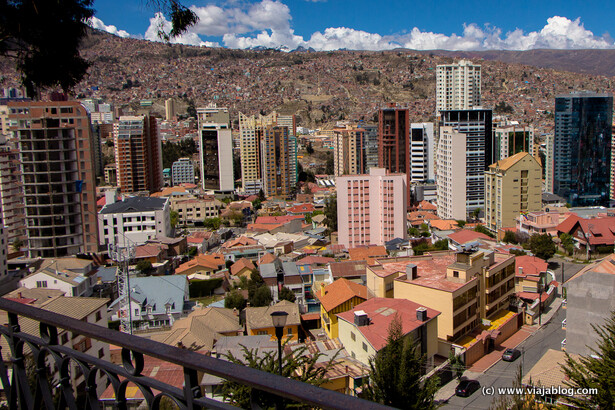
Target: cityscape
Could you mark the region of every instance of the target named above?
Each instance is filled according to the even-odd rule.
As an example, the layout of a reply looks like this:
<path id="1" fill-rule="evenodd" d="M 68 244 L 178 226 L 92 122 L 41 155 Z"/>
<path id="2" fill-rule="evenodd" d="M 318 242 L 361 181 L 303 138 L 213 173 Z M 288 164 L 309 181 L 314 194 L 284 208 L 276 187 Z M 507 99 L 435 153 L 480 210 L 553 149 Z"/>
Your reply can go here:
<path id="1" fill-rule="evenodd" d="M 615 332 L 615 143 L 612 77 L 486 59 L 398 49 L 389 51 L 237 50 L 158 43 L 87 29 L 81 54 L 91 61 L 87 76 L 68 87 L 29 87 L 21 70 L 0 59 L 0 334 L 0 403 L 9 408 L 283 408 L 300 405 L 304 408 L 612 408 L 613 381 L 599 378 L 612 369 Z"/>

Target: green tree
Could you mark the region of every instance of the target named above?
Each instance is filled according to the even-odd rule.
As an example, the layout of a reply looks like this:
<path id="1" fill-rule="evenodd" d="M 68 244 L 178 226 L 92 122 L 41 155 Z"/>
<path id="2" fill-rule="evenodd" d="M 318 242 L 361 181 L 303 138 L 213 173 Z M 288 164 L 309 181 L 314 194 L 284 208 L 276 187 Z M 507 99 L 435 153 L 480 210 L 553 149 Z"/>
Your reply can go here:
<path id="1" fill-rule="evenodd" d="M 258 198 L 253 201 L 252 202 L 252 206 L 255 212 L 256 212 L 262 208 L 262 201 Z"/>
<path id="2" fill-rule="evenodd" d="M 550 235 L 546 234 L 538 235 L 540 234 L 536 234 L 531 236 L 530 240 L 529 247 L 532 253 L 537 257 L 546 260 L 550 259 L 554 255 L 556 251 L 556 247 Z"/>
<path id="3" fill-rule="evenodd" d="M 408 229 L 408 234 L 412 237 L 416 237 L 420 235 L 420 233 L 418 229 L 414 227 L 412 227 Z"/>
<path id="4" fill-rule="evenodd" d="M 176 227 L 179 220 L 179 214 L 177 211 L 173 210 L 171 210 L 170 213 L 170 219 L 171 227 Z"/>
<path id="5" fill-rule="evenodd" d="M 268 306 L 272 303 L 273 299 L 270 289 L 267 285 L 263 285 L 257 288 L 256 288 L 253 295 L 250 299 L 250 306 L 257 307 Z"/>
<path id="6" fill-rule="evenodd" d="M 337 221 L 338 223 L 337 216 L 337 200 L 336 195 L 332 195 L 326 202 L 324 212 L 325 218 L 324 223 L 328 228 L 329 232 L 335 232 L 338 228 Z"/>
<path id="7" fill-rule="evenodd" d="M 24 242 L 19 238 L 18 238 L 14 240 L 11 245 L 14 251 L 16 252 L 20 251 L 23 246 L 24 246 Z"/>
<path id="8" fill-rule="evenodd" d="M 327 158 L 325 166 L 325 174 L 329 175 L 333 175 L 334 173 L 334 160 L 332 152 L 327 152 Z"/>
<path id="9" fill-rule="evenodd" d="M 582 356 L 576 361 L 566 352 L 566 361 L 561 367 L 567 379 L 563 382 L 569 387 L 576 389 L 595 388 L 598 393 L 589 397 L 577 396 L 565 397 L 569 401 L 580 408 L 588 408 L 611 409 L 615 408 L 615 364 L 615 311 L 610 316 L 603 325 L 591 325 L 598 338 L 596 348 L 590 348 L 591 354 L 587 356 Z"/>
<path id="10" fill-rule="evenodd" d="M 412 409 L 435 409 L 434 396 L 438 388 L 439 382 L 435 376 L 421 381 L 426 362 L 425 357 L 420 354 L 419 344 L 403 335 L 401 318 L 397 314 L 388 329 L 387 344 L 374 357 L 370 358 L 370 377 L 364 391 L 366 399 L 397 408 Z"/>
<path id="11" fill-rule="evenodd" d="M 475 227 L 474 231 L 485 234 L 486 235 L 492 238 L 495 236 L 492 232 L 487 229 L 484 225 L 480 224 L 479 224 Z"/>
<path id="12" fill-rule="evenodd" d="M 262 202 L 266 201 L 266 197 L 264 191 L 261 189 L 260 188 L 258 195 L 258 197 Z"/>
<path id="13" fill-rule="evenodd" d="M 136 265 L 136 269 L 142 274 L 149 274 L 153 267 L 151 262 L 147 260 L 140 260 Z"/>
<path id="14" fill-rule="evenodd" d="M 460 381 L 465 370 L 465 365 L 463 359 L 461 355 L 455 355 L 454 349 L 449 352 L 449 365 L 452 372 L 455 377 Z"/>
<path id="15" fill-rule="evenodd" d="M 311 142 L 308 142 L 307 147 L 306 145 L 306 150 L 308 155 L 312 155 L 314 152 L 314 150 L 312 146 Z"/>
<path id="16" fill-rule="evenodd" d="M 460 228 L 463 228 L 466 224 L 467 222 L 464 220 L 456 220 L 457 223 Z"/>
<path id="17" fill-rule="evenodd" d="M 566 251 L 568 255 L 572 255 L 574 251 L 574 245 L 573 238 L 570 234 L 564 233 L 563 232 L 560 236 L 561 244 L 562 246 Z"/>
<path id="18" fill-rule="evenodd" d="M 87 21 L 94 15 L 93 0 L 33 0 L 27 1 L 5 0 L 0 2 L 0 55 L 12 59 L 21 77 L 21 81 L 30 96 L 36 97 L 44 88 L 59 87 L 67 92 L 83 79 L 90 64 L 80 55 L 79 47 L 88 30 Z M 165 35 L 167 40 L 180 34 L 199 20 L 194 12 L 182 5 L 176 0 L 148 0 L 149 5 L 171 17 L 173 29 Z"/>
<path id="19" fill-rule="evenodd" d="M 482 209 L 479 207 L 475 209 L 474 209 L 471 214 L 472 217 L 475 221 L 478 220 L 480 213 Z"/>
<path id="20" fill-rule="evenodd" d="M 286 300 L 294 303 L 296 299 L 294 292 L 288 288 L 284 286 L 283 286 L 279 294 L 279 299 L 282 300 Z"/>
<path id="21" fill-rule="evenodd" d="M 204 227 L 205 227 L 212 230 L 218 230 L 220 227 L 221 223 L 221 219 L 217 217 L 213 217 L 215 218 L 205 218 L 203 222 Z"/>
<path id="22" fill-rule="evenodd" d="M 517 240 L 515 233 L 513 231 L 509 231 L 507 230 L 504 235 L 503 240 L 503 242 L 508 243 L 510 243 L 514 244 L 518 243 Z"/>
<path id="23" fill-rule="evenodd" d="M 225 308 L 241 310 L 245 308 L 246 304 L 246 300 L 244 298 L 242 294 L 239 290 L 231 290 L 226 296 L 224 300 L 224 304 Z"/>
<path id="24" fill-rule="evenodd" d="M 282 355 L 282 376 L 318 386 L 327 381 L 326 374 L 333 365 L 337 357 L 336 353 L 324 366 L 319 365 L 321 353 L 312 356 L 305 345 L 293 350 L 291 354 Z M 261 391 L 253 390 L 248 386 L 230 381 L 225 381 L 222 386 L 222 391 L 225 401 L 240 408 L 259 408 L 263 409 L 284 408 L 306 408 L 303 404 L 293 402 L 287 399 L 282 399 Z M 230 362 L 272 373 L 279 373 L 277 351 L 260 353 L 255 349 L 251 350 L 242 345 L 243 353 L 243 358 L 236 357 L 231 353 L 226 354 L 226 359 Z M 283 344 L 285 350 L 288 339 Z"/>
<path id="25" fill-rule="evenodd" d="M 436 250 L 448 250 L 449 248 L 447 239 L 440 239 L 433 244 L 433 248 Z"/>

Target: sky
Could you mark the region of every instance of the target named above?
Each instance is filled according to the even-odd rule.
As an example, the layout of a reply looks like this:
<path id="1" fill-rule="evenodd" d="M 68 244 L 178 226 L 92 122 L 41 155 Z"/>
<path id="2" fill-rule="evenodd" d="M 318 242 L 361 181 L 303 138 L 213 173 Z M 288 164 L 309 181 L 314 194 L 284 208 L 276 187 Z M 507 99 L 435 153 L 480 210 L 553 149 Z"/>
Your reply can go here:
<path id="1" fill-rule="evenodd" d="M 615 2 L 564 0 L 505 1 L 445 0 L 433 1 L 383 0 L 182 0 L 182 4 L 192 9 L 199 17 L 199 22 L 185 33 L 171 42 L 195 45 L 244 49 L 258 47 L 293 49 L 298 47 L 311 48 L 319 51 L 345 48 L 357 50 L 387 50 L 401 47 L 420 50 L 442 49 L 449 50 L 501 50 L 615 48 L 615 43 L 609 32 L 611 22 L 615 20 Z M 168 32 L 171 27 L 168 17 L 149 6 L 147 0 L 94 0 L 95 17 L 90 20 L 90 26 L 121 36 L 161 41 L 158 34 L 160 28 Z"/>

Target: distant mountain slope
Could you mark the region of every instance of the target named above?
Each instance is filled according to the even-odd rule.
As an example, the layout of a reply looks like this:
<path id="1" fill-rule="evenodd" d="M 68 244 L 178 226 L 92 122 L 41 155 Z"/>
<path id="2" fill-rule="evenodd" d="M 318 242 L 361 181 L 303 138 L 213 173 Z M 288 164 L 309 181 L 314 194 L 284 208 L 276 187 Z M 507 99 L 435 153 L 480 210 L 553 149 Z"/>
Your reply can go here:
<path id="1" fill-rule="evenodd" d="M 417 51 L 422 54 L 429 53 L 442 56 L 489 60 L 533 66 L 541 68 L 549 68 L 561 71 L 567 71 L 585 74 L 611 76 L 615 76 L 615 50 L 543 50 L 513 51 L 498 50 L 482 51 L 445 51 L 441 50 L 427 51 Z"/>

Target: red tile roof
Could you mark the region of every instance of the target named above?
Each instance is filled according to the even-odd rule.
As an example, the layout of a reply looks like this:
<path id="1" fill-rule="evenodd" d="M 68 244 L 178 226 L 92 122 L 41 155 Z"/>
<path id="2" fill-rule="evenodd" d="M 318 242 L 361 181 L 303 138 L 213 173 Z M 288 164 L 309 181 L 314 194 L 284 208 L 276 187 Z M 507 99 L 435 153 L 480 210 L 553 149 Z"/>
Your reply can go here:
<path id="1" fill-rule="evenodd" d="M 582 219 L 575 214 L 573 214 L 567 218 L 557 226 L 557 230 L 558 232 L 569 233 L 578 221 Z"/>
<path id="2" fill-rule="evenodd" d="M 427 201 L 424 200 L 419 203 L 418 208 L 419 210 L 430 211 L 435 211 L 437 210 L 437 206 Z"/>
<path id="3" fill-rule="evenodd" d="M 539 276 L 541 272 L 545 272 L 548 268 L 548 264 L 543 260 L 534 256 L 522 255 L 524 256 L 516 256 L 515 261 L 516 267 L 516 271 L 515 276 L 524 278 L 529 275 L 530 276 Z"/>
<path id="4" fill-rule="evenodd" d="M 295 219 L 301 219 L 305 218 L 301 215 L 285 215 L 283 216 L 261 216 L 257 217 L 255 223 L 260 224 L 275 224 L 286 223 Z"/>
<path id="5" fill-rule="evenodd" d="M 442 231 L 447 230 L 453 230 L 459 228 L 458 223 L 454 220 L 441 220 L 437 219 L 435 220 L 430 220 L 429 223 L 431 227 Z"/>
<path id="6" fill-rule="evenodd" d="M 325 265 L 336 261 L 335 260 L 334 258 L 319 256 L 313 255 L 312 255 L 304 257 L 296 262 L 297 265 Z"/>
<path id="7" fill-rule="evenodd" d="M 348 280 L 344 278 L 341 278 L 336 280 L 332 283 L 324 287 L 324 295 L 320 292 L 317 291 L 315 296 L 319 299 L 321 304 L 326 311 L 330 311 L 342 304 L 348 301 L 354 297 L 358 297 L 364 300 L 367 300 L 367 287 Z"/>
<path id="8" fill-rule="evenodd" d="M 277 257 L 269 252 L 266 252 L 261 258 L 258 262 L 258 265 L 273 263 L 277 258 Z"/>
<path id="9" fill-rule="evenodd" d="M 357 326 L 356 329 L 361 332 L 375 350 L 378 351 L 386 346 L 389 325 L 398 314 L 402 322 L 402 333 L 405 335 L 411 332 L 427 322 L 418 321 L 416 310 L 424 306 L 406 299 L 380 298 L 373 298 L 356 306 L 355 309 L 336 315 L 341 319 L 354 325 L 354 313 L 358 311 L 364 311 L 368 316 L 370 320 L 369 325 L 361 326 Z M 428 320 L 432 319 L 441 313 L 437 310 L 426 307 Z"/>
<path id="10" fill-rule="evenodd" d="M 367 262 L 360 260 L 358 261 L 344 261 L 332 263 L 329 266 L 331 273 L 334 278 L 347 277 L 356 277 L 366 275 L 366 270 Z"/>
<path id="11" fill-rule="evenodd" d="M 313 204 L 307 203 L 309 204 L 301 204 L 293 206 L 294 207 L 287 208 L 287 212 L 295 214 L 297 214 L 301 213 L 301 214 L 314 212 L 315 208 Z"/>
<path id="12" fill-rule="evenodd" d="M 467 229 L 463 229 L 448 235 L 449 239 L 458 244 L 461 245 L 465 244 L 469 242 L 475 241 L 479 239 L 489 240 L 493 239 L 487 235 L 482 233 Z"/>
<path id="13" fill-rule="evenodd" d="M 371 245 L 369 246 L 364 246 L 360 247 L 352 248 L 348 250 L 350 260 L 366 260 L 369 266 L 375 264 L 375 258 L 387 257 L 388 255 L 384 246 L 378 245 Z"/>
<path id="14" fill-rule="evenodd" d="M 615 217 L 603 217 L 605 218 L 581 219 L 578 222 L 586 235 L 590 233 L 588 240 L 591 245 L 612 245 L 615 241 Z"/>
<path id="15" fill-rule="evenodd" d="M 242 258 L 237 261 L 231 266 L 230 271 L 232 275 L 236 275 L 239 272 L 245 268 L 252 270 L 256 269 L 256 267 L 252 261 L 245 258 Z"/>
<path id="16" fill-rule="evenodd" d="M 283 223 L 273 224 L 256 223 L 252 223 L 247 225 L 247 232 L 268 232 L 272 230 L 283 226 L 284 224 Z"/>
<path id="17" fill-rule="evenodd" d="M 257 245 L 258 243 L 255 239 L 244 236 L 240 236 L 240 237 L 230 240 L 224 243 L 221 247 L 224 248 L 230 248 L 244 246 Z"/>
<path id="18" fill-rule="evenodd" d="M 135 247 L 135 259 L 155 257 L 158 257 L 163 250 L 161 245 L 157 245 L 149 244 L 146 244 Z"/>
<path id="19" fill-rule="evenodd" d="M 215 270 L 219 269 L 225 265 L 224 255 L 220 254 L 209 254 L 205 255 L 201 254 L 196 256 L 195 258 L 181 265 L 176 269 L 175 273 L 179 274 L 189 269 L 197 266 L 210 269 Z"/>

